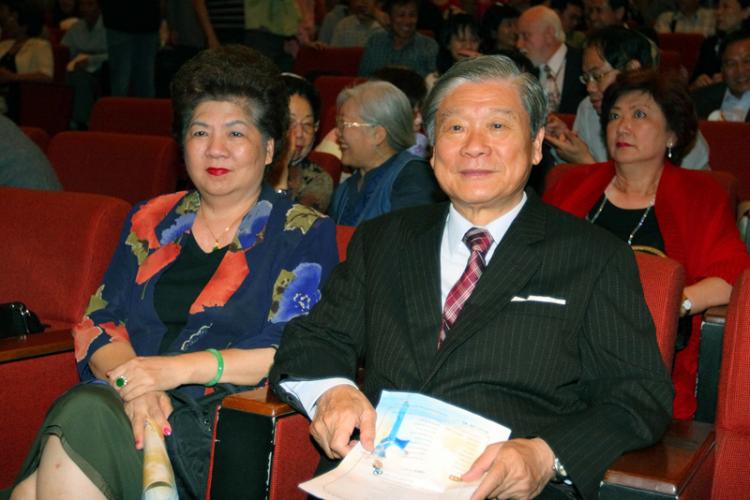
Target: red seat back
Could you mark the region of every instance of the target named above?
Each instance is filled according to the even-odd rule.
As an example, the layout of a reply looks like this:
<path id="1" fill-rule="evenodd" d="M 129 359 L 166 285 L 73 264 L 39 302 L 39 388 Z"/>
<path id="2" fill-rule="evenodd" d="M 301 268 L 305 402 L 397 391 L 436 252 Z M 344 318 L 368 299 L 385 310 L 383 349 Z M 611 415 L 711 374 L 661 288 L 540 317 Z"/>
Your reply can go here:
<path id="1" fill-rule="evenodd" d="M 314 81 L 314 85 L 320 96 L 320 117 L 319 136 L 323 138 L 335 125 L 335 116 L 336 100 L 340 92 L 345 88 L 354 86 L 367 80 L 363 77 L 349 76 L 321 76 Z"/>
<path id="2" fill-rule="evenodd" d="M 361 58 L 364 50 L 362 47 L 333 47 L 317 48 L 307 45 L 303 45 L 300 50 L 294 64 L 293 71 L 297 74 L 302 76 L 315 75 L 348 75 L 352 76 L 357 75 Z"/>
<path id="3" fill-rule="evenodd" d="M 95 104 L 91 112 L 89 130 L 93 131 L 165 136 L 172 137 L 172 99 L 124 97 L 101 97 Z"/>
<path id="4" fill-rule="evenodd" d="M 696 33 L 658 33 L 659 47 L 663 50 L 679 52 L 681 64 L 686 68 L 688 74 L 692 74 L 694 68 L 698 58 L 701 46 L 705 38 L 702 34 Z"/>
<path id="5" fill-rule="evenodd" d="M 750 123 L 739 122 L 707 121 L 699 121 L 699 127 L 709 145 L 709 162 L 712 170 L 729 171 L 737 178 L 739 200 L 750 200 L 750 169 L 748 163 L 750 156 Z"/>
<path id="6" fill-rule="evenodd" d="M 746 498 L 750 489 L 750 470 L 747 459 L 750 454 L 750 269 L 744 271 L 735 284 L 728 310 L 725 327 L 716 419 L 717 440 L 712 499 L 723 500 Z"/>
<path id="7" fill-rule="evenodd" d="M 177 144 L 172 138 L 155 136 L 98 132 L 64 132 L 53 137 L 48 150 L 48 156 L 65 190 L 103 194 L 118 197 L 133 203 L 175 190 L 179 161 L 179 152 Z"/>

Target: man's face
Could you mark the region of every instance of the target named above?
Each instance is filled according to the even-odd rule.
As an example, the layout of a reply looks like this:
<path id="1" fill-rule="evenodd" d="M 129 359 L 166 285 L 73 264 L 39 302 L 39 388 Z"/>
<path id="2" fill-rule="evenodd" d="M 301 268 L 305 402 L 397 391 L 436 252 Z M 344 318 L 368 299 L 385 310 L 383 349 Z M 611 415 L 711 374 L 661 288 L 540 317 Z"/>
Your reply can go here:
<path id="1" fill-rule="evenodd" d="M 566 34 L 575 30 L 579 24 L 583 14 L 581 7 L 577 5 L 568 4 L 563 11 L 559 13 L 563 29 Z"/>
<path id="2" fill-rule="evenodd" d="M 515 46 L 537 66 L 544 64 L 554 52 L 557 47 L 552 47 L 554 39 L 554 33 L 552 28 L 537 20 L 527 12 L 521 15 L 518 22 L 518 38 Z"/>
<path id="3" fill-rule="evenodd" d="M 100 11 L 97 0 L 79 0 L 79 10 L 82 18 L 87 22 L 91 24 L 95 23 L 99 19 Z"/>
<path id="4" fill-rule="evenodd" d="M 730 91 L 737 97 L 741 97 L 746 91 L 750 90 L 750 39 L 744 39 L 731 44 L 725 50 L 722 60 L 722 69 L 723 77 Z"/>
<path id="5" fill-rule="evenodd" d="M 693 13 L 698 9 L 699 5 L 699 0 L 677 0 L 677 4 L 680 11 L 685 14 L 689 15 Z"/>
<path id="6" fill-rule="evenodd" d="M 597 29 L 612 25 L 619 24 L 620 20 L 609 4 L 609 0 L 589 0 L 588 5 L 588 16 L 590 28 Z"/>
<path id="7" fill-rule="evenodd" d="M 365 19 L 369 17 L 371 13 L 371 0 L 350 0 L 349 6 L 350 8 L 350 14 L 357 16 L 360 20 Z"/>
<path id="8" fill-rule="evenodd" d="M 463 83 L 450 92 L 441 103 L 436 114 L 434 154 L 431 161 L 437 180 L 458 211 L 473 223 L 483 225 L 504 214 L 519 202 L 532 165 L 541 161 L 541 148 L 544 132 L 542 128 L 532 142 L 530 131 L 529 117 L 515 85 L 508 81 L 496 80 L 477 83 Z"/>
<path id="9" fill-rule="evenodd" d="M 742 23 L 747 16 L 747 12 L 750 12 L 750 9 L 743 9 L 738 0 L 720 0 L 716 12 L 716 28 L 722 32 L 729 33 L 740 28 Z"/>
<path id="10" fill-rule="evenodd" d="M 390 17 L 391 29 L 396 37 L 404 40 L 412 37 L 416 31 L 418 17 L 417 4 L 412 2 L 406 4 L 394 5 L 389 13 Z"/>

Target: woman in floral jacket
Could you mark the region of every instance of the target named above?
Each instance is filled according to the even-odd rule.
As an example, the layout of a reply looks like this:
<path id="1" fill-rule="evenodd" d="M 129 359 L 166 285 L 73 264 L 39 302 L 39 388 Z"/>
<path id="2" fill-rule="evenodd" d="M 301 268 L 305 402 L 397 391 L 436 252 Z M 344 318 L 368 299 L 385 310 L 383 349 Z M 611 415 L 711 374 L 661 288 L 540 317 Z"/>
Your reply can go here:
<path id="1" fill-rule="evenodd" d="M 102 285 L 92 297 L 82 322 L 74 328 L 75 353 L 82 384 L 62 396 L 50 411 L 21 472 L 15 491 L 19 498 L 36 497 L 52 492 L 54 497 L 141 499 L 145 421 L 167 437 L 167 446 L 179 437 L 181 428 L 168 419 L 177 401 L 192 398 L 199 402 L 215 385 L 250 387 L 262 384 L 268 372 L 286 321 L 305 313 L 320 299 L 320 287 L 337 260 L 334 223 L 312 209 L 292 203 L 261 181 L 267 167 L 282 148 L 288 124 L 287 96 L 274 64 L 250 49 L 231 45 L 203 52 L 183 66 L 173 82 L 176 133 L 183 144 L 187 171 L 197 190 L 161 196 L 134 206 Z M 203 495 L 206 471 L 189 471 L 187 478 L 176 468 L 177 484 L 182 499 Z M 204 460 L 207 465 L 209 450 L 207 441 Z"/>

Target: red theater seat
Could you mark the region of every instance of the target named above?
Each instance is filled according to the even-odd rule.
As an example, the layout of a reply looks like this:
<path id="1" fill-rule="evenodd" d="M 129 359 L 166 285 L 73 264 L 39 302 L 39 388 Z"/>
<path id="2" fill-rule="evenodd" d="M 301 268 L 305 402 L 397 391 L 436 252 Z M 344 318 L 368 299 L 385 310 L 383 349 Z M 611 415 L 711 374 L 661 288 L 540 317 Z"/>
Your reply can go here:
<path id="1" fill-rule="evenodd" d="M 92 110 L 89 127 L 89 131 L 112 132 L 172 137 L 172 99 L 152 98 L 120 97 L 101 97 L 95 104 Z"/>

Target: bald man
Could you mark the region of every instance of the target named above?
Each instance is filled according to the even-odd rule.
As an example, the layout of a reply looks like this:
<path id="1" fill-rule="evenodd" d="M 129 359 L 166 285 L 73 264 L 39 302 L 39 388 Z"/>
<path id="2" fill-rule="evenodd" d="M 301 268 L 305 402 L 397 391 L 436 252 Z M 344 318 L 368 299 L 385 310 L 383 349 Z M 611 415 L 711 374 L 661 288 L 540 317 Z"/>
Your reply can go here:
<path id="1" fill-rule="evenodd" d="M 518 49 L 527 56 L 538 69 L 538 75 L 550 103 L 550 111 L 554 112 L 575 114 L 579 103 L 586 96 L 585 87 L 579 81 L 582 63 L 582 51 L 565 44 L 565 34 L 560 19 L 554 10 L 540 5 L 528 9 L 520 17 L 518 23 L 519 36 L 516 44 Z"/>

